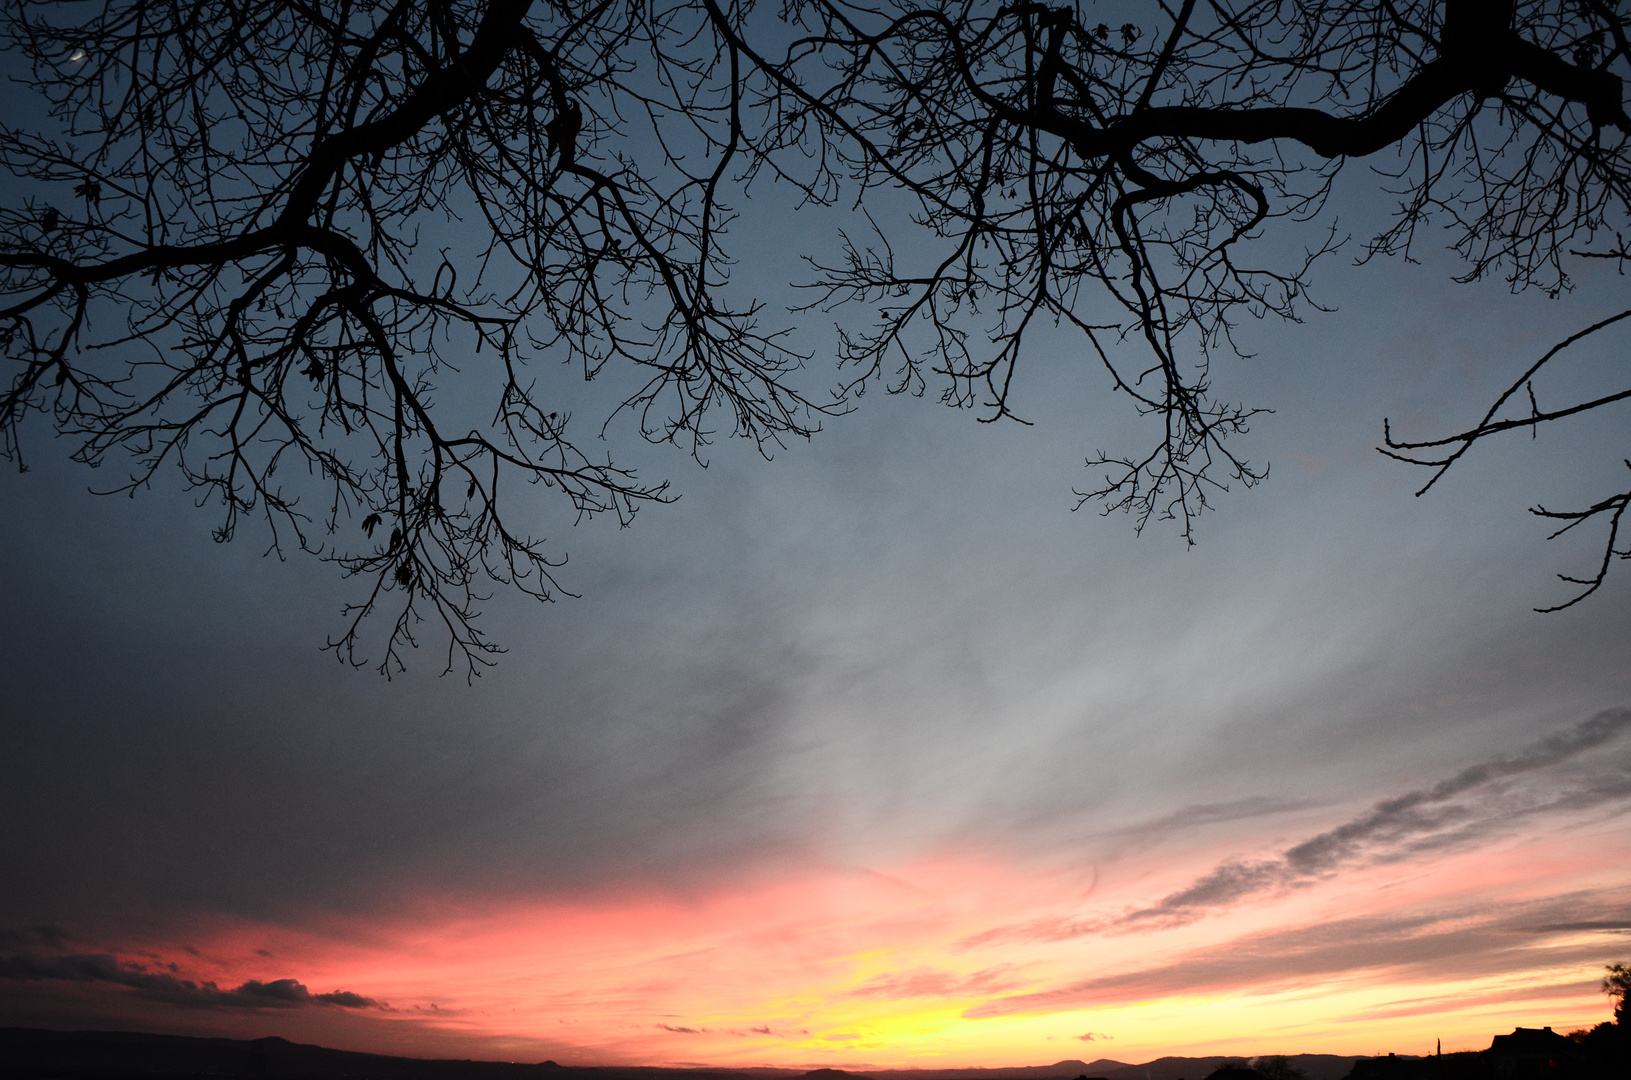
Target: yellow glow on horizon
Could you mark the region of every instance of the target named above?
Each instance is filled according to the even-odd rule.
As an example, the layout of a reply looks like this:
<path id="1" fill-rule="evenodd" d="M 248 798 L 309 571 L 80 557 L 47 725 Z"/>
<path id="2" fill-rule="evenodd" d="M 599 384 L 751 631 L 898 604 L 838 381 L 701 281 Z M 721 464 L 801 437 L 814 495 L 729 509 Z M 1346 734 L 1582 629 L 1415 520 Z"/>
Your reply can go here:
<path id="1" fill-rule="evenodd" d="M 987 858 L 937 858 L 878 872 L 828 865 L 686 895 L 632 889 L 580 898 L 518 898 L 492 903 L 427 899 L 391 920 L 332 925 L 326 932 L 223 922 L 191 968 L 226 985 L 265 974 L 264 947 L 319 992 L 344 988 L 389 1002 L 376 1027 L 454 1034 L 503 1046 L 518 1060 L 551 1057 L 564 1063 L 828 1066 L 855 1068 L 1033 1065 L 1068 1059 L 1138 1062 L 1162 1055 L 1424 1052 L 1442 1038 L 1446 1049 L 1478 1048 L 1512 1026 L 1582 1027 L 1608 1016 L 1596 980 L 1618 944 L 1599 931 L 1531 933 L 1494 919 L 1502 910 L 1568 889 L 1626 892 L 1627 839 L 1577 833 L 1437 858 L 1435 865 L 1376 866 L 1362 876 L 1254 898 L 1169 925 L 1124 920 L 1209 868 L 1203 854 L 1191 865 L 1135 866 L 1114 880 L 1077 869 L 1018 868 Z M 1391 935 L 1387 963 L 1366 960 L 1367 941 L 1327 940 L 1332 926 Z"/>

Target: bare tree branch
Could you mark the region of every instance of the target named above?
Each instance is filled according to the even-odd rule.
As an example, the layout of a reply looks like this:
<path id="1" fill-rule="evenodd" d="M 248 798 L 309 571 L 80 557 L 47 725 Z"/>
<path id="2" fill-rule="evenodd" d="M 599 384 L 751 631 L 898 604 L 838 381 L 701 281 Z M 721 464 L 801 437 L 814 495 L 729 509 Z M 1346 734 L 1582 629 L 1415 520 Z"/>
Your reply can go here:
<path id="1" fill-rule="evenodd" d="M 1573 258 L 1620 260 L 1631 191 L 1625 87 L 1631 46 L 1620 5 L 1559 0 L 1210 0 L 1144 9 L 1141 24 L 1095 25 L 1090 4 L 948 0 L 793 0 L 774 12 L 733 0 L 262 0 L 220 5 L 111 0 L 97 8 L 9 2 L 4 33 L 50 113 L 40 131 L 0 122 L 0 161 L 23 193 L 0 217 L 0 451 L 20 464 L 32 417 L 76 440 L 78 461 L 129 463 L 115 490 L 136 491 L 170 468 L 219 508 L 223 541 L 251 514 L 269 528 L 274 551 L 306 550 L 367 583 L 331 646 L 342 659 L 394 672 L 427 619 L 448 639 L 448 667 L 475 675 L 499 649 L 476 625 L 490 583 L 553 599 L 563 556 L 546 551 L 514 497 L 520 482 L 553 490 L 581 517 L 629 518 L 669 494 L 581 441 L 558 370 L 615 380 L 619 394 L 586 424 L 601 438 L 627 418 L 642 438 L 703 457 L 719 430 L 770 449 L 804 436 L 875 384 L 1021 423 L 1018 392 L 1037 332 L 1076 334 L 1081 358 L 1147 419 L 1147 442 L 1096 454 L 1080 505 L 1175 521 L 1186 539 L 1217 492 L 1264 478 L 1238 441 L 1263 411 L 1213 387 L 1242 319 L 1303 317 L 1314 265 L 1345 242 L 1326 201 L 1348 159 L 1365 158 L 1400 207 L 1361 257 L 1411 253 L 1430 220 L 1446 226 L 1468 281 L 1498 274 L 1514 288 L 1566 292 Z M 868 212 L 870 235 L 848 235 L 836 257 L 811 253 L 810 310 L 838 314 L 838 386 L 818 402 L 797 381 L 812 351 L 729 279 L 730 202 L 766 173 L 817 206 L 844 199 Z M 1453 435 L 1384 442 L 1384 453 L 1433 470 L 1423 492 L 1483 439 L 1621 406 L 1631 389 L 1541 410 L 1535 387 L 1564 348 L 1616 326 L 1631 310 L 1585 328 L 1534 363 L 1474 423 Z M 1599 588 L 1615 555 L 1623 495 L 1580 510 L 1537 515 L 1606 527 L 1605 559 L 1581 597 Z M 1254 244 L 1269 230 L 1308 229 L 1300 254 Z M 372 615 L 391 625 L 378 646 L 363 645 Z M 452 229 L 459 246 L 435 250 L 420 237 Z M 877 212 L 904 199 L 911 215 Z"/>

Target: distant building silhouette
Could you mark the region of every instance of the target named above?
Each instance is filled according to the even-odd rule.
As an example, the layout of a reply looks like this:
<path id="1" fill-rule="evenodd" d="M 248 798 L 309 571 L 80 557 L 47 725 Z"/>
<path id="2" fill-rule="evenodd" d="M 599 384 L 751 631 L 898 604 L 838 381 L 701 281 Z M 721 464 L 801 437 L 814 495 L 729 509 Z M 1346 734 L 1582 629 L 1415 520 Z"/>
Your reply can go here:
<path id="1" fill-rule="evenodd" d="M 1554 1032 L 1552 1028 L 1518 1028 L 1509 1034 L 1494 1036 L 1488 1050 L 1417 1057 L 1392 1055 L 1356 1061 L 1347 1080 L 1522 1080 L 1590 1078 L 1631 1076 L 1631 1070 L 1620 1072 L 1617 1067 L 1621 1062 L 1596 1059 L 1577 1041 Z"/>
<path id="2" fill-rule="evenodd" d="M 1581 1055 L 1579 1045 L 1548 1027 L 1537 1029 L 1517 1027 L 1511 1034 L 1495 1036 L 1487 1053 L 1491 1066 L 1491 1075 L 1501 1080 L 1538 1076 L 1548 1076 L 1570 1071 Z"/>

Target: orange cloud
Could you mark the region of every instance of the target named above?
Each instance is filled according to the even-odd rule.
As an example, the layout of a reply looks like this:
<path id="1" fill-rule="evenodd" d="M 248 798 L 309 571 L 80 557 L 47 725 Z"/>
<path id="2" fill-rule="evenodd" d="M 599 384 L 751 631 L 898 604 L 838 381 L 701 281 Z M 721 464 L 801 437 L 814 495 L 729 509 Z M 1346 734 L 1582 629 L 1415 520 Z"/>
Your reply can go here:
<path id="1" fill-rule="evenodd" d="M 185 977 L 259 970 L 392 1003 L 366 1020 L 369 1048 L 388 1047 L 392 1024 L 503 1052 L 546 1047 L 557 1060 L 585 1062 L 920 1066 L 1025 1064 L 1057 1059 L 1056 1040 L 1112 1042 L 1119 1060 L 1169 1053 L 1419 1050 L 1433 1038 L 1474 1042 L 1515 1023 L 1578 1024 L 1607 1015 L 1593 975 L 1624 941 L 1583 916 L 1620 925 L 1631 916 L 1631 882 L 1608 866 L 1631 866 L 1624 840 L 1607 834 L 1515 844 L 1504 852 L 1469 852 L 1432 866 L 1396 864 L 1257 902 L 1216 918 L 1145 931 L 981 937 L 993 927 L 1061 921 L 1109 926 L 1162 884 L 1146 877 L 1109 883 L 1084 901 L 1088 873 L 1018 867 L 979 857 L 927 860 L 878 873 L 832 866 L 682 897 L 634 890 L 580 899 L 424 901 L 410 914 L 312 930 L 251 924 L 223 925 L 197 941 L 197 959 L 160 944 L 152 951 L 178 960 Z M 1545 887 L 1525 878 L 1542 848 L 1549 853 Z"/>

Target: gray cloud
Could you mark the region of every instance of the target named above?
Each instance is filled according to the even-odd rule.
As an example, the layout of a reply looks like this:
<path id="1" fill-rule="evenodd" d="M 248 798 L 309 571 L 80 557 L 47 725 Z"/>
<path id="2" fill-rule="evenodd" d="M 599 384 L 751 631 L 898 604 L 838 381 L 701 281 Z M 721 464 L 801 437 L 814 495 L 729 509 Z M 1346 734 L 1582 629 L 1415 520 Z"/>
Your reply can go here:
<path id="1" fill-rule="evenodd" d="M 1631 802 L 1631 768 L 1621 763 L 1570 778 L 1570 785 L 1537 794 L 1503 792 L 1498 782 L 1560 766 L 1619 737 L 1631 724 L 1631 708 L 1608 709 L 1532 744 L 1515 754 L 1498 756 L 1463 769 L 1443 781 L 1380 802 L 1348 822 L 1296 844 L 1274 858 L 1232 858 L 1150 906 L 1111 916 L 1086 917 L 1051 916 L 997 927 L 964 938 L 958 946 L 965 950 L 1013 940 L 1056 941 L 1088 934 L 1171 928 L 1261 893 L 1305 887 L 1351 865 L 1383 863 L 1470 844 L 1544 814 L 1584 810 L 1618 802 Z M 1147 829 L 1160 833 L 1198 823 L 1269 812 L 1280 803 L 1246 800 L 1224 806 L 1189 806 L 1149 824 L 1124 831 L 1131 836 Z M 1605 929 L 1594 923 L 1582 929 Z"/>
<path id="2" fill-rule="evenodd" d="M 55 955 L 25 952 L 0 956 L 0 979 L 34 982 L 51 980 L 123 987 L 149 1000 L 186 1007 L 256 1009 L 281 1009 L 332 1006 L 349 1009 L 383 1009 L 388 1006 L 372 998 L 344 990 L 315 994 L 292 977 L 267 981 L 249 980 L 234 989 L 222 989 L 213 981 L 197 981 L 181 977 L 177 964 L 148 964 L 124 960 L 108 953 L 64 953 Z"/>
<path id="3" fill-rule="evenodd" d="M 1631 920 L 1587 920 L 1582 921 L 1541 926 L 1533 928 L 1534 933 L 1562 933 L 1588 931 L 1631 931 Z"/>
<path id="4" fill-rule="evenodd" d="M 43 925 L 16 931 L 0 926 L 0 948 L 11 949 L 42 945 L 58 951 L 65 951 L 73 936 L 64 928 L 53 925 Z"/>
<path id="5" fill-rule="evenodd" d="M 1616 738 L 1631 722 L 1631 709 L 1606 710 L 1564 731 L 1538 741 L 1514 757 L 1501 757 L 1463 769 L 1453 777 L 1431 787 L 1381 802 L 1369 814 L 1289 849 L 1285 854 L 1285 862 L 1304 874 L 1326 869 L 1348 859 L 1365 843 L 1380 836 L 1388 839 L 1422 830 L 1423 820 L 1413 816 L 1413 811 L 1486 785 L 1498 779 L 1550 767 Z M 1437 827 L 1429 818 L 1427 827 Z"/>
<path id="6" fill-rule="evenodd" d="M 1433 849 L 1458 846 L 1524 818 L 1558 810 L 1585 809 L 1604 802 L 1631 798 L 1631 776 L 1624 772 L 1591 778 L 1575 789 L 1553 797 L 1512 806 L 1475 806 L 1452 801 L 1491 786 L 1500 780 L 1551 768 L 1616 739 L 1631 723 L 1631 708 L 1606 710 L 1566 730 L 1536 741 L 1515 755 L 1498 757 L 1464 768 L 1446 780 L 1378 803 L 1355 819 L 1289 847 L 1280 857 L 1262 860 L 1229 860 L 1152 906 L 1127 913 L 1118 921 L 1122 926 L 1146 923 L 1172 925 L 1195 919 L 1206 909 L 1222 907 L 1265 890 L 1303 885 L 1349 864 L 1366 861 L 1385 861 Z"/>
<path id="7" fill-rule="evenodd" d="M 1157 818 L 1114 831 L 1109 836 L 1114 839 L 1123 839 L 1136 848 L 1152 846 L 1174 835 L 1211 825 L 1256 819 L 1307 808 L 1315 804 L 1307 800 L 1292 800 L 1256 795 L 1224 802 L 1186 805 Z"/>

